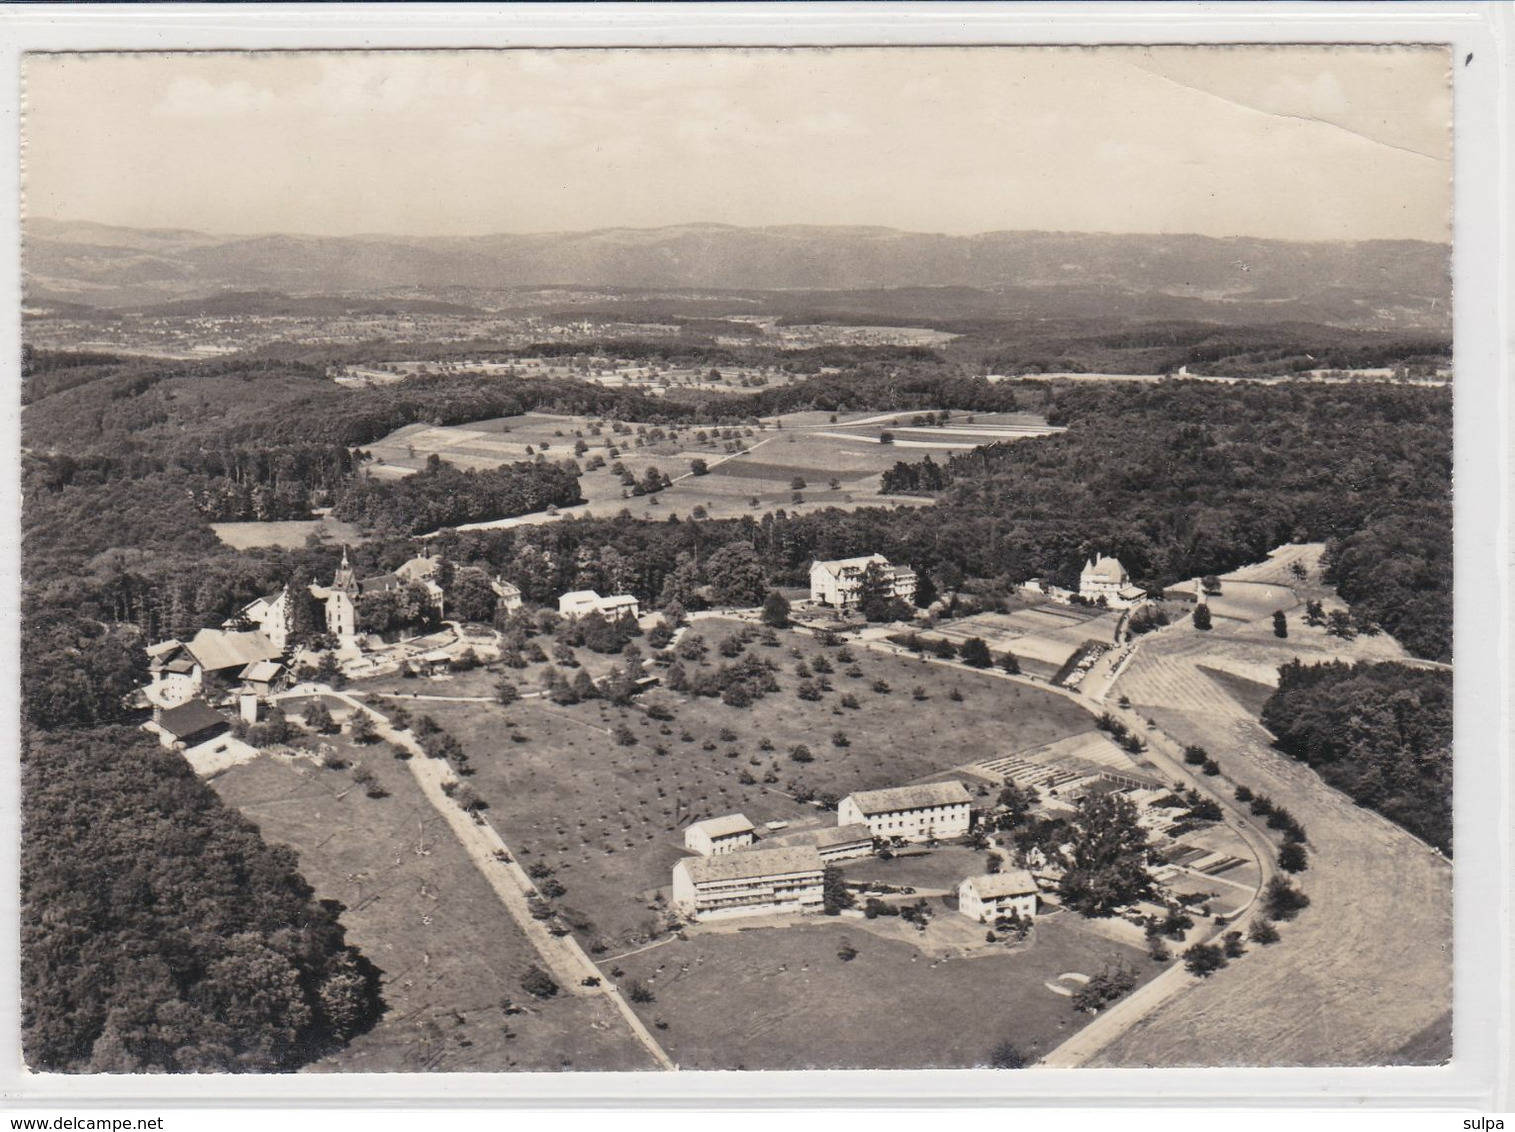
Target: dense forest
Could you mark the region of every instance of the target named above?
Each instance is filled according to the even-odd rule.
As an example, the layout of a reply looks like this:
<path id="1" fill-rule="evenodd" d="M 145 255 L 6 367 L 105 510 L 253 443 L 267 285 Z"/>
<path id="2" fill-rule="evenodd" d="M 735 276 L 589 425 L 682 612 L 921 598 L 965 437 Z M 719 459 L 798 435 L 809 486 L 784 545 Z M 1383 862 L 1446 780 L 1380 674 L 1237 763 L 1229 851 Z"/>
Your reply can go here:
<path id="1" fill-rule="evenodd" d="M 1277 747 L 1312 766 L 1327 782 L 1447 853 L 1452 849 L 1452 783 L 1453 683 L 1451 673 L 1393 663 L 1305 665 L 1296 660 L 1279 669 L 1280 685 L 1263 707 L 1261 720 L 1275 734 Z"/>
<path id="2" fill-rule="evenodd" d="M 413 475 L 396 480 L 378 480 L 366 476 L 355 478 L 339 497 L 333 513 L 336 517 L 379 530 L 419 534 L 478 521 L 511 517 L 581 503 L 577 468 L 543 460 L 519 462 L 487 470 L 460 470 L 433 454 L 422 468 Z"/>
<path id="3" fill-rule="evenodd" d="M 336 904 L 315 902 L 290 850 L 266 845 L 251 824 L 221 803 L 181 759 L 132 727 L 29 733 L 23 751 L 24 834 L 21 865 L 23 1044 L 33 1070 L 61 1072 L 260 1072 L 293 1070 L 371 1026 L 381 1010 L 377 970 L 345 942 Z"/>

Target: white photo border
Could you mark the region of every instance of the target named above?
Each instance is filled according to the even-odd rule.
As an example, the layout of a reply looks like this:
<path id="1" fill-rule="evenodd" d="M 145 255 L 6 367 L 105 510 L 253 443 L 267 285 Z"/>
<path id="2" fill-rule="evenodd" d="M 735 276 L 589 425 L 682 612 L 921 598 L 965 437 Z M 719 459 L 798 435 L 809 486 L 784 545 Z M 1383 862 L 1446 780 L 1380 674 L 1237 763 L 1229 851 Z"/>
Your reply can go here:
<path id="1" fill-rule="evenodd" d="M 0 937 L 0 1095 L 11 1103 L 123 1104 L 161 1108 L 426 1106 L 637 1107 L 996 1106 L 1390 1107 L 1402 1109 L 1498 1111 L 1508 1106 L 1510 967 L 1509 599 L 1509 323 L 1512 274 L 1509 251 L 1511 10 L 1507 5 L 1458 3 L 753 3 L 6 5 L 0 18 L 0 146 L 21 158 L 21 55 L 34 51 L 177 51 L 554 47 L 1265 44 L 1447 44 L 1452 48 L 1454 93 L 1456 786 L 1454 1057 L 1448 1066 L 1394 1068 L 871 1071 L 230 1076 L 70 1076 L 27 1073 L 19 1044 L 19 773 L 16 759 L 7 761 L 0 810 L 0 902 L 7 928 Z M 20 387 L 20 160 L 0 161 L 1 365 L 13 391 Z M 19 653 L 19 537 L 12 534 L 0 550 L 0 580 L 11 600 L 0 603 L 0 634 L 13 665 Z M 19 404 L 3 406 L 6 529 L 19 530 Z M 14 679 L 0 686 L 0 719 L 14 742 L 19 733 L 19 688 Z"/>

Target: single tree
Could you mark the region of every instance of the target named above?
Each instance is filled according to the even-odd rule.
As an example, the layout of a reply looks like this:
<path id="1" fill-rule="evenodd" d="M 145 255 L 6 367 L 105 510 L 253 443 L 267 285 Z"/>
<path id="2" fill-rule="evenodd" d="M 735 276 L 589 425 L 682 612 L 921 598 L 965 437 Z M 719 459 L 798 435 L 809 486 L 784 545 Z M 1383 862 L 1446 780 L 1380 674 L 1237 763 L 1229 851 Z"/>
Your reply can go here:
<path id="1" fill-rule="evenodd" d="M 844 875 L 840 867 L 828 864 L 823 871 L 823 910 L 826 915 L 837 916 L 844 909 L 852 907 L 856 899 L 846 884 Z"/>
<path id="2" fill-rule="evenodd" d="M 962 644 L 959 654 L 961 660 L 967 665 L 977 668 L 988 668 L 994 663 L 989 647 L 983 639 L 976 637 L 971 637 Z"/>
<path id="3" fill-rule="evenodd" d="M 1300 843 L 1291 841 L 1285 844 L 1279 851 L 1278 860 L 1279 867 L 1289 873 L 1294 874 L 1304 871 L 1308 868 L 1308 854 L 1304 846 Z"/>
<path id="4" fill-rule="evenodd" d="M 1152 894 L 1154 884 L 1146 869 L 1148 844 L 1134 804 L 1120 794 L 1102 794 L 1080 798 L 1073 821 L 1071 859 L 1060 884 L 1063 902 L 1088 917 L 1110 916 L 1116 908 Z"/>
<path id="5" fill-rule="evenodd" d="M 1186 949 L 1183 954 L 1185 966 L 1191 973 L 1201 978 L 1205 978 L 1228 964 L 1227 958 L 1221 947 L 1216 945 L 1197 943 Z"/>
<path id="6" fill-rule="evenodd" d="M 349 720 L 349 733 L 353 742 L 361 744 L 368 744 L 374 742 L 377 738 L 377 730 L 373 716 L 361 709 L 356 709 Z"/>
<path id="7" fill-rule="evenodd" d="M 761 615 L 763 623 L 773 628 L 782 628 L 787 627 L 790 621 L 791 606 L 783 594 L 776 590 L 771 590 L 765 600 Z"/>
<path id="8" fill-rule="evenodd" d="M 1203 631 L 1211 630 L 1212 624 L 1212 619 L 1208 604 L 1198 604 L 1192 615 L 1192 620 L 1196 629 Z"/>
<path id="9" fill-rule="evenodd" d="M 990 1067 L 997 1069 L 1024 1069 L 1028 1063 L 1028 1059 L 1016 1049 L 1014 1045 L 1008 1041 L 1002 1043 L 995 1047 L 990 1056 Z"/>
<path id="10" fill-rule="evenodd" d="M 1288 634 L 1287 620 L 1284 612 L 1281 610 L 1274 612 L 1272 618 L 1274 635 L 1279 639 L 1287 638 Z"/>

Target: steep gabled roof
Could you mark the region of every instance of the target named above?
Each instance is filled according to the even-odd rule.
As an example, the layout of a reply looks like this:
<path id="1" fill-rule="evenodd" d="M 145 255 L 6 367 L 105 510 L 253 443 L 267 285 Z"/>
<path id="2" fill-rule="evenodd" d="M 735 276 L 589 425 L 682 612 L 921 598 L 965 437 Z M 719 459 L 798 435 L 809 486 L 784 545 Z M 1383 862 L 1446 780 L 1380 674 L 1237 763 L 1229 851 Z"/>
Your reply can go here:
<path id="1" fill-rule="evenodd" d="M 249 664 L 240 671 L 239 678 L 249 681 L 266 682 L 270 681 L 277 677 L 285 668 L 282 664 L 271 661 L 258 661 Z"/>
<path id="2" fill-rule="evenodd" d="M 999 897 L 1032 894 L 1039 892 L 1039 887 L 1029 871 L 1022 869 L 1010 869 L 997 874 L 987 874 L 969 878 L 963 883 L 971 885 L 981 899 L 991 899 Z"/>
<path id="3" fill-rule="evenodd" d="M 1128 575 L 1119 559 L 1109 556 L 1101 556 L 1087 563 L 1081 573 L 1081 577 L 1102 580 L 1112 582 L 1118 582 Z"/>

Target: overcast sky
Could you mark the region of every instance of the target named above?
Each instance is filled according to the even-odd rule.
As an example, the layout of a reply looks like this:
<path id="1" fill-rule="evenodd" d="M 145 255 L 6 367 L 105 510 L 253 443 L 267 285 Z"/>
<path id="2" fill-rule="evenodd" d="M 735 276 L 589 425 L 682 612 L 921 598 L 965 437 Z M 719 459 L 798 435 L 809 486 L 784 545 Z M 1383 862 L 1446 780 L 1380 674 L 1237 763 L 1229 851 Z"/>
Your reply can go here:
<path id="1" fill-rule="evenodd" d="M 1451 115 L 1447 51 L 1433 48 L 1202 48 L 936 48 L 805 50 L 555 51 L 38 56 L 27 59 L 24 127 L 26 208 L 31 216 L 219 232 L 470 234 L 720 222 L 742 225 L 865 224 L 953 234 L 1012 229 L 1247 235 L 1298 239 L 1449 238 Z"/>

